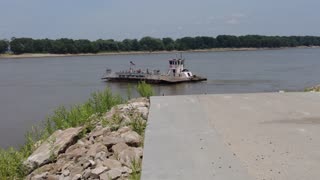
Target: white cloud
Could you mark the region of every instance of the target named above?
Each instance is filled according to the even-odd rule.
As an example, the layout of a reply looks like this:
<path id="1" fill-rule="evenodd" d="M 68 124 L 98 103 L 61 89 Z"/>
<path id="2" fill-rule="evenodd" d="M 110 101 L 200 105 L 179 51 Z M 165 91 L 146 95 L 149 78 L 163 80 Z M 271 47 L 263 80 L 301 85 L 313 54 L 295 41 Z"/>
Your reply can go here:
<path id="1" fill-rule="evenodd" d="M 243 20 L 247 17 L 245 14 L 239 13 L 235 13 L 225 18 L 225 23 L 231 25 L 236 25 L 241 24 Z"/>
<path id="2" fill-rule="evenodd" d="M 232 17 L 239 18 L 244 18 L 247 16 L 245 14 L 239 13 L 235 13 L 231 15 Z"/>
<path id="3" fill-rule="evenodd" d="M 231 19 L 227 19 L 225 22 L 226 24 L 235 25 L 240 24 L 240 20 L 236 18 L 229 18 Z"/>

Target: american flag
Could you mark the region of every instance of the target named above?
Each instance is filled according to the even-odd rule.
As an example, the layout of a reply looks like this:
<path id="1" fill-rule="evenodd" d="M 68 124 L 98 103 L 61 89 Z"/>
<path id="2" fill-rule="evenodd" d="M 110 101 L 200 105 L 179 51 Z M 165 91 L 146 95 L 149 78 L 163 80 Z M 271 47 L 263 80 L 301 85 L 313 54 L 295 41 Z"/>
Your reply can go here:
<path id="1" fill-rule="evenodd" d="M 136 66 L 135 65 L 132 61 L 131 62 L 130 60 L 130 65 Z"/>

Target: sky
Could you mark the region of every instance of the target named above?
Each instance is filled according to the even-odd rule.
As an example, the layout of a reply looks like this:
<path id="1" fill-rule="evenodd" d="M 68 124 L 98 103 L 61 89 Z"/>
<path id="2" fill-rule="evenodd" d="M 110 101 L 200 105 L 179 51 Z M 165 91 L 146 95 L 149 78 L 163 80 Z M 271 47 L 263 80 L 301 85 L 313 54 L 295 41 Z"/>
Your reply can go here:
<path id="1" fill-rule="evenodd" d="M 178 38 L 188 36 L 215 36 L 223 34 L 234 35 L 245 35 L 249 34 L 270 35 L 313 35 L 320 36 L 320 0 L 0 0 L 0 39 L 15 37 L 48 38 L 53 39 L 62 38 L 85 39 L 95 40 L 98 39 L 111 39 L 122 40 L 128 38 L 132 39 L 135 38 L 139 39 L 145 36 L 149 36 L 161 38 L 166 37 Z"/>

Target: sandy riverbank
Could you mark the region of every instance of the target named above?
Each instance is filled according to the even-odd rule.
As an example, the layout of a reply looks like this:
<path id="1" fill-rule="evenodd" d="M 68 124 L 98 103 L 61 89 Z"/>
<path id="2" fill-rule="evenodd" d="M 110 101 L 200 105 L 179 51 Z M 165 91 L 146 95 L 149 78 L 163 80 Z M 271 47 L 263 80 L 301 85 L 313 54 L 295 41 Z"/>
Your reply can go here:
<path id="1" fill-rule="evenodd" d="M 8 59 L 29 58 L 34 58 L 55 57 L 64 57 L 85 56 L 96 56 L 117 55 L 126 55 L 147 54 L 165 54 L 170 53 L 199 52 L 217 52 L 238 51 L 248 51 L 269 50 L 290 49 L 292 49 L 289 47 L 285 47 L 281 48 L 223 48 L 203 49 L 196 50 L 178 51 L 155 51 L 151 52 L 147 51 L 138 51 L 118 52 L 107 52 L 92 54 L 94 53 L 83 54 L 85 53 L 75 54 L 22 54 L 18 55 L 10 54 L 2 54 L 0 55 L 0 59 Z M 318 47 L 312 46 L 314 47 L 301 46 L 299 47 L 293 47 L 296 48 L 320 48 Z"/>

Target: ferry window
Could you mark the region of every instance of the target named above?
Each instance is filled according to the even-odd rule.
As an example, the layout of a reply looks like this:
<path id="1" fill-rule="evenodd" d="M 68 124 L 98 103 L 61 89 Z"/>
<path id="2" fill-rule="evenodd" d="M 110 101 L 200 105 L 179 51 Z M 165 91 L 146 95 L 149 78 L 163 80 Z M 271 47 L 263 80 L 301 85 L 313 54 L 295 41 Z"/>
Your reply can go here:
<path id="1" fill-rule="evenodd" d="M 169 64 L 172 65 L 172 61 L 169 61 Z"/>
<path id="2" fill-rule="evenodd" d="M 190 73 L 187 73 L 189 77 L 190 75 L 191 77 Z"/>

